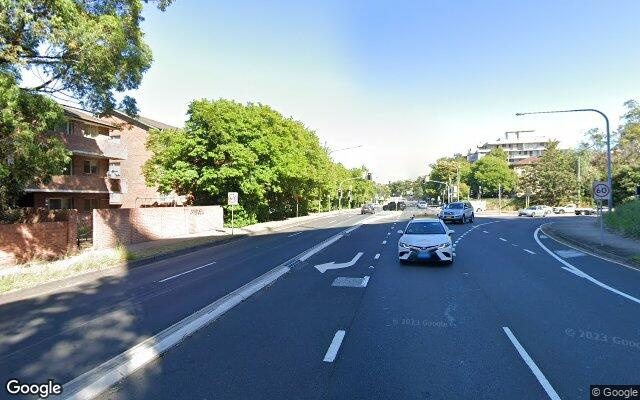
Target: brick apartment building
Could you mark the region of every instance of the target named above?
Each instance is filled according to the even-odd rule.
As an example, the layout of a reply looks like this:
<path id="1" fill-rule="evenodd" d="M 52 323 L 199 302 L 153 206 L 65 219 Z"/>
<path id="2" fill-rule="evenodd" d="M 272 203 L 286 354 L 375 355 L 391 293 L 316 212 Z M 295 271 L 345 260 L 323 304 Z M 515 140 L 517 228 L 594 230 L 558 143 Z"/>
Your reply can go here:
<path id="1" fill-rule="evenodd" d="M 140 168 L 151 155 L 144 147 L 150 128 L 169 129 L 174 127 L 141 117 L 133 119 L 120 112 L 109 118 L 97 118 L 76 108 L 63 105 L 66 122 L 49 133 L 60 138 L 71 153 L 71 161 L 63 175 L 53 176 L 49 181 L 27 187 L 21 205 L 27 207 L 45 207 L 51 209 L 76 209 L 80 212 L 89 212 L 96 208 L 131 208 L 150 203 L 149 199 L 163 198 L 156 189 L 146 187 Z"/>
<path id="2" fill-rule="evenodd" d="M 148 187 L 142 174 L 142 166 L 151 156 L 151 152 L 146 149 L 146 143 L 151 129 L 175 129 L 177 128 L 142 116 L 132 117 L 117 111 L 106 120 L 118 128 L 110 132 L 111 139 L 119 140 L 127 149 L 127 159 L 110 159 L 110 170 L 126 179 L 127 191 L 122 196 L 121 208 L 135 208 L 143 205 L 160 204 L 176 199 L 175 195 L 161 195 L 155 187 Z"/>
<path id="3" fill-rule="evenodd" d="M 112 123 L 102 120 L 75 108 L 63 106 L 66 122 L 49 133 L 61 139 L 65 146 L 71 153 L 71 160 L 63 175 L 52 176 L 50 180 L 37 185 L 28 186 L 25 190 L 25 195 L 22 200 L 23 206 L 32 207 L 45 207 L 51 209 L 77 209 L 81 212 L 88 212 L 95 208 L 121 207 L 122 201 L 122 196 L 126 189 L 126 183 L 122 177 L 109 174 L 109 159 L 127 160 L 127 151 L 125 146 L 117 140 L 110 138 L 110 132 L 117 128 Z"/>

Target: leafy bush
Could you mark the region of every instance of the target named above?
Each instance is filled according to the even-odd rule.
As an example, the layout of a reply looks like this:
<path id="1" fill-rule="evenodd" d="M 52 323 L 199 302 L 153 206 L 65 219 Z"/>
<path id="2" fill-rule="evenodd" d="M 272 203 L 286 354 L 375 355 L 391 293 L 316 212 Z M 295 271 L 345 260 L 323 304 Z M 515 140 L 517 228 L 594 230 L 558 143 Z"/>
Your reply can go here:
<path id="1" fill-rule="evenodd" d="M 622 232 L 627 235 L 638 238 L 640 238 L 640 200 L 634 200 L 621 205 L 615 208 L 613 212 L 605 214 L 605 221 L 607 226 Z"/>

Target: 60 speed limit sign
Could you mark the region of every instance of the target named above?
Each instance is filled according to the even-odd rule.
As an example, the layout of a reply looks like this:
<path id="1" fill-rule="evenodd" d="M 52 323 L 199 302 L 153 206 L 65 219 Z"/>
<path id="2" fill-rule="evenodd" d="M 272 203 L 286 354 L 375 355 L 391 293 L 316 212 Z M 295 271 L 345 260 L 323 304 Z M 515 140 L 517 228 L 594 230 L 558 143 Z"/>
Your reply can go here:
<path id="1" fill-rule="evenodd" d="M 593 198 L 596 200 L 607 200 L 609 196 L 610 192 L 610 188 L 607 182 L 594 182 L 593 187 Z"/>

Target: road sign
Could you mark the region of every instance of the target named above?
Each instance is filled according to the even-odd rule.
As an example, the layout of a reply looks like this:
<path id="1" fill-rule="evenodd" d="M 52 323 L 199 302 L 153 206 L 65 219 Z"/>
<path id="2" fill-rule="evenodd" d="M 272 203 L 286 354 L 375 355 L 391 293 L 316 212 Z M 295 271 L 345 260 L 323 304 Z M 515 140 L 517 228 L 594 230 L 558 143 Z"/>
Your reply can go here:
<path id="1" fill-rule="evenodd" d="M 238 205 L 238 193 L 236 192 L 228 192 L 228 205 Z"/>
<path id="2" fill-rule="evenodd" d="M 593 198 L 596 200 L 607 200 L 609 196 L 610 192 L 610 188 L 607 182 L 594 182 L 593 185 Z"/>

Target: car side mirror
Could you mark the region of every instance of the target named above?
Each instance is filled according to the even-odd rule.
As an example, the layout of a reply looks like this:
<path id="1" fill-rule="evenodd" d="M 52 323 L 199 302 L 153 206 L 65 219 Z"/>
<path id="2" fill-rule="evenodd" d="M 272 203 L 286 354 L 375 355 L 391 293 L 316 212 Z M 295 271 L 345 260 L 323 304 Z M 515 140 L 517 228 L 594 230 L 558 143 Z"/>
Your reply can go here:
<path id="1" fill-rule="evenodd" d="M 455 231 L 450 229 L 449 229 L 447 233 L 449 234 L 447 235 L 450 235 L 454 233 L 455 233 Z"/>
<path id="2" fill-rule="evenodd" d="M 398 234 L 402 234 L 404 232 L 402 230 L 398 230 L 397 232 Z"/>

